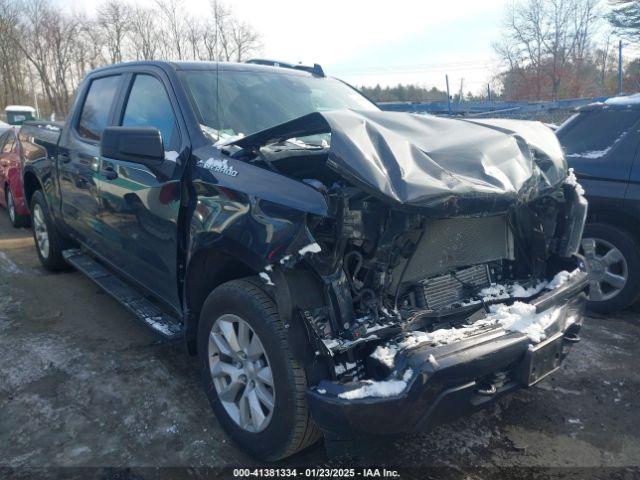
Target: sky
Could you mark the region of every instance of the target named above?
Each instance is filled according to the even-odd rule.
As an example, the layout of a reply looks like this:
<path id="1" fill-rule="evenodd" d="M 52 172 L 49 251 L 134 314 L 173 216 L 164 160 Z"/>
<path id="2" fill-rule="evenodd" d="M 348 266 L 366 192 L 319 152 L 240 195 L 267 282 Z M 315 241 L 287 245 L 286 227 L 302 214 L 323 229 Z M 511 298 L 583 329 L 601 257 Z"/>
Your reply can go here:
<path id="1" fill-rule="evenodd" d="M 445 74 L 449 75 L 451 92 L 459 91 L 462 81 L 464 91 L 478 92 L 486 90 L 486 84 L 499 70 L 499 64 L 490 44 L 500 38 L 500 26 L 507 0 L 384 0 L 321 0 L 312 2 L 303 0 L 228 0 L 227 4 L 231 6 L 238 17 L 254 26 L 262 35 L 263 57 L 285 61 L 321 64 L 328 75 L 339 77 L 357 86 L 380 84 L 384 86 L 400 83 L 413 83 L 428 87 L 445 88 Z M 81 0 L 53 0 L 71 8 L 92 11 L 100 2 Z M 194 15 L 208 7 L 208 0 L 184 0 L 185 9 Z M 152 0 L 129 0 L 135 2 L 150 4 Z"/>

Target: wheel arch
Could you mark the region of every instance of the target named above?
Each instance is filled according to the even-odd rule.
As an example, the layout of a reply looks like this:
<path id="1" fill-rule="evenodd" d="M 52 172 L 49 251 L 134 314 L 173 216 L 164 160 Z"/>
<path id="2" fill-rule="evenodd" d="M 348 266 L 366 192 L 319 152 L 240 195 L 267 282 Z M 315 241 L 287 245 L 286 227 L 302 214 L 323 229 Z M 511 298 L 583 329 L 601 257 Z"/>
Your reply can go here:
<path id="1" fill-rule="evenodd" d="M 611 225 L 627 232 L 633 236 L 636 241 L 640 240 L 640 219 L 623 211 L 604 207 L 593 207 L 590 205 L 586 223 L 601 223 Z"/>
<path id="2" fill-rule="evenodd" d="M 27 208 L 30 209 L 31 201 L 33 194 L 38 190 L 43 190 L 42 185 L 36 174 L 32 171 L 29 170 L 24 173 L 23 182 L 23 191 Z"/>
<path id="3" fill-rule="evenodd" d="M 196 336 L 201 308 L 208 295 L 218 286 L 229 281 L 257 275 L 258 271 L 239 258 L 230 256 L 214 248 L 207 248 L 198 251 L 192 255 L 187 266 L 184 284 L 184 299 L 187 315 L 185 315 L 185 336 L 188 352 L 194 356 L 197 352 L 197 345 Z"/>
<path id="4" fill-rule="evenodd" d="M 295 312 L 324 306 L 324 295 L 321 280 L 316 274 L 303 265 L 294 269 L 284 269 L 275 264 L 268 274 L 275 285 L 267 286 L 257 277 L 262 268 L 256 264 L 252 265 L 247 262 L 251 255 L 231 255 L 228 248 L 222 249 L 214 247 L 208 247 L 193 254 L 188 264 L 184 284 L 184 304 L 186 309 L 185 322 L 185 339 L 188 352 L 192 355 L 197 355 L 197 335 L 201 309 L 208 295 L 216 288 L 226 282 L 251 277 L 253 282 L 260 285 L 267 295 L 275 302 L 280 320 L 285 324 L 291 349 L 296 359 L 306 366 L 313 364 L 317 367 L 307 371 L 311 379 L 325 374 L 323 364 L 315 361 L 314 349 L 309 348 L 312 342 L 300 315 Z M 238 251 L 244 250 L 239 246 Z"/>

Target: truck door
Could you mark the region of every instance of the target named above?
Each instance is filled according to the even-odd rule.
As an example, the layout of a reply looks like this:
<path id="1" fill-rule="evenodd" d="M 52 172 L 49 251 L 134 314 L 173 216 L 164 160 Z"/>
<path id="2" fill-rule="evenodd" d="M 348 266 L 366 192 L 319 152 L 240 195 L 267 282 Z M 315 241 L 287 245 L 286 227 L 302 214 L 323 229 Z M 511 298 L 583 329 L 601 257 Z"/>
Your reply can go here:
<path id="1" fill-rule="evenodd" d="M 103 232 L 109 239 L 107 257 L 120 271 L 177 309 L 180 305 L 177 284 L 178 218 L 180 204 L 182 165 L 177 154 L 187 148 L 186 134 L 181 134 L 178 119 L 178 104 L 169 94 L 169 82 L 158 73 L 151 71 L 147 73 L 138 73 L 130 77 L 129 90 L 117 115 L 121 126 L 149 126 L 158 128 L 161 133 L 167 162 L 175 163 L 172 178 L 166 178 L 143 165 L 120 160 L 102 157 L 99 193 L 102 209 L 100 215 Z"/>
<path id="2" fill-rule="evenodd" d="M 62 217 L 74 235 L 91 248 L 100 253 L 104 253 L 104 246 L 100 242 L 102 237 L 99 231 L 100 225 L 99 217 L 100 207 L 97 193 L 99 169 L 99 143 L 104 128 L 108 125 L 113 114 L 113 108 L 122 80 L 122 75 L 111 75 L 92 79 L 88 85 L 80 111 L 76 110 L 69 129 L 64 129 L 59 143 L 58 160 L 59 181 L 62 198 Z"/>

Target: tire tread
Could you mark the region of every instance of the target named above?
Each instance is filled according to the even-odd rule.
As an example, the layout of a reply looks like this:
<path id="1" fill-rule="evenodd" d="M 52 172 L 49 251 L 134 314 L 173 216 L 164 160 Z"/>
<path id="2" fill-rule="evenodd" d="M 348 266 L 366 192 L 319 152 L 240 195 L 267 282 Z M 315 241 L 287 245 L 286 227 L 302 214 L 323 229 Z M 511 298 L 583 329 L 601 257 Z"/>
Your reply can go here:
<path id="1" fill-rule="evenodd" d="M 279 316 L 276 305 L 261 287 L 258 279 L 251 278 L 232 281 L 228 283 L 236 283 L 247 290 L 270 316 L 274 323 L 282 346 L 282 351 L 286 353 L 288 360 L 292 367 L 294 378 L 297 408 L 296 412 L 295 429 L 284 452 L 280 454 L 278 458 L 288 457 L 310 446 L 319 440 L 321 432 L 311 417 L 306 403 L 305 392 L 307 385 L 307 378 L 303 367 L 293 357 L 291 350 L 289 350 L 286 330 Z"/>

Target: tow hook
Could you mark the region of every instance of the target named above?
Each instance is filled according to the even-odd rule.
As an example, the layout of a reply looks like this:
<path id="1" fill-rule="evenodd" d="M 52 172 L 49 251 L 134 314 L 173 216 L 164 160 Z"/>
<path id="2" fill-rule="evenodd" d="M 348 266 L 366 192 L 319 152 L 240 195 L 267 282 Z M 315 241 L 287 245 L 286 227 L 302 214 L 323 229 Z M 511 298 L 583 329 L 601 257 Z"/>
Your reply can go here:
<path id="1" fill-rule="evenodd" d="M 487 388 L 481 388 L 477 389 L 477 393 L 484 396 L 490 396 L 494 395 L 497 391 L 497 389 L 495 385 L 491 385 Z"/>
<path id="2" fill-rule="evenodd" d="M 576 343 L 580 342 L 581 338 L 575 333 L 569 333 L 563 337 L 563 340 L 569 343 Z"/>

